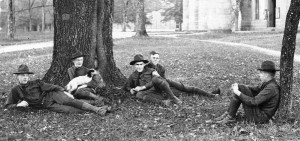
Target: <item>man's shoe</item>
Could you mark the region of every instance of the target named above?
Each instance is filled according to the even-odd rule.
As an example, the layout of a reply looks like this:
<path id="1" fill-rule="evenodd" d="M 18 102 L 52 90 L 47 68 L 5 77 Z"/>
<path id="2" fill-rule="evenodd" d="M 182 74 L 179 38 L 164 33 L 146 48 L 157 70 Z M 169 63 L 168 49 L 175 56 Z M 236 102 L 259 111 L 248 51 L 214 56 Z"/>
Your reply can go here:
<path id="1" fill-rule="evenodd" d="M 182 102 L 179 98 L 175 98 L 171 101 L 174 101 L 172 102 L 178 105 L 181 105 L 182 103 Z"/>
<path id="2" fill-rule="evenodd" d="M 107 106 L 103 106 L 101 107 L 97 107 L 97 110 L 96 108 L 95 113 L 100 114 L 98 115 L 104 116 L 106 114 L 107 110 Z"/>
<path id="3" fill-rule="evenodd" d="M 236 119 L 229 115 L 226 116 L 226 117 L 219 121 L 216 121 L 217 124 L 228 124 L 236 122 Z"/>
<path id="4" fill-rule="evenodd" d="M 214 119 L 215 121 L 219 121 L 225 118 L 228 114 L 227 110 L 226 112 L 225 112 L 220 116 Z"/>
<path id="5" fill-rule="evenodd" d="M 171 104 L 171 100 L 162 100 L 162 105 L 166 107 L 169 107 Z"/>
<path id="6" fill-rule="evenodd" d="M 221 93 L 221 92 L 220 88 L 218 88 L 210 93 L 215 94 L 216 94 L 220 95 Z"/>

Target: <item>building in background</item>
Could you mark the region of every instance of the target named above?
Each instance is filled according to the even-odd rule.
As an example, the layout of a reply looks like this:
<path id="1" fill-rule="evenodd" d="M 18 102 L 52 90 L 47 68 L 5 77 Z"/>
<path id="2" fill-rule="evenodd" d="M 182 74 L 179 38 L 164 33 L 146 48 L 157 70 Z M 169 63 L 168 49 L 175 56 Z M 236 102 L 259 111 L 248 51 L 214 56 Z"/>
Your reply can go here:
<path id="1" fill-rule="evenodd" d="M 229 30 L 233 29 L 234 17 L 232 13 L 233 9 L 233 0 L 213 0 L 215 1 L 207 0 L 183 0 L 183 30 Z M 239 30 L 255 30 L 276 29 L 283 30 L 285 24 L 285 20 L 291 0 L 241 0 L 239 16 L 238 23 Z"/>

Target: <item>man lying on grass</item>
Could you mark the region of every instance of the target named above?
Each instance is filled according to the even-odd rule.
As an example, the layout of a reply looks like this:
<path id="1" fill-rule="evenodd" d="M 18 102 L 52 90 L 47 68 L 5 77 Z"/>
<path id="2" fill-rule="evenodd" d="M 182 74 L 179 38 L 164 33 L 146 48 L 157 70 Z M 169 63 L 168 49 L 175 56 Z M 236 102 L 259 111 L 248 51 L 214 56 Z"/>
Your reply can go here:
<path id="1" fill-rule="evenodd" d="M 95 75 L 93 75 L 92 80 L 86 84 L 84 85 L 79 86 L 78 88 L 71 93 L 75 98 L 80 99 L 94 99 L 92 100 L 83 100 L 91 104 L 95 104 L 97 105 L 105 103 L 103 102 L 104 98 L 99 96 L 95 95 L 95 90 L 97 87 L 101 87 L 105 86 L 99 73 Z M 72 58 L 73 66 L 72 66 L 67 70 L 69 78 L 70 81 L 75 78 L 81 76 L 87 75 L 87 73 L 91 70 L 83 65 L 84 57 L 85 55 L 79 52 L 75 52 L 72 56 Z M 95 59 L 95 66 L 96 68 L 98 64 Z"/>
<path id="2" fill-rule="evenodd" d="M 232 98 L 230 102 L 228 110 L 224 114 L 219 117 L 215 119 L 216 123 L 231 123 L 236 121 L 236 114 L 239 107 L 242 103 L 246 120 L 248 121 L 258 123 L 265 123 L 269 121 L 274 115 L 279 105 L 280 96 L 279 94 L 280 88 L 275 79 L 274 78 L 276 72 L 275 65 L 272 61 L 264 61 L 261 66 L 258 70 L 258 74 L 261 81 L 262 81 L 262 85 L 259 85 L 255 87 L 251 87 L 234 83 L 232 86 L 233 93 Z"/>
<path id="3" fill-rule="evenodd" d="M 195 87 L 187 86 L 181 83 L 176 82 L 169 79 L 166 79 L 165 74 L 165 68 L 160 64 L 159 63 L 160 59 L 159 57 L 159 53 L 155 52 L 156 51 L 151 51 L 150 54 L 150 63 L 147 64 L 146 67 L 152 68 L 156 70 L 160 76 L 164 78 L 169 84 L 171 88 L 174 88 L 180 91 L 185 92 L 189 94 L 196 94 L 200 96 L 205 96 L 214 98 L 219 97 L 219 96 L 221 92 L 219 88 L 218 88 L 212 92 L 211 93 L 207 92 Z"/>
<path id="4" fill-rule="evenodd" d="M 138 55 L 134 56 L 134 60 L 130 62 L 130 65 L 132 65 L 135 67 L 135 71 L 131 74 L 123 88 L 126 91 L 130 91 L 131 94 L 135 94 L 137 98 L 150 102 L 152 102 L 163 105 L 164 106 L 170 106 L 171 102 L 173 102 L 176 104 L 180 104 L 183 102 L 175 96 L 169 86 L 165 79 L 162 78 L 154 69 L 145 67 L 146 63 L 148 63 L 148 60 L 145 60 L 142 55 L 138 54 Z"/>
<path id="5" fill-rule="evenodd" d="M 5 104 L 5 108 L 22 107 L 28 107 L 43 108 L 57 112 L 76 113 L 86 111 L 92 111 L 96 113 L 102 115 L 106 115 L 104 114 L 112 108 L 108 106 L 96 107 L 91 105 L 87 103 L 73 98 L 71 94 L 64 92 L 64 88 L 57 85 L 48 84 L 38 79 L 33 81 L 29 81 L 29 74 L 33 74 L 33 72 L 30 72 L 27 65 L 20 65 L 17 72 L 13 73 L 17 75 L 17 77 L 19 84 L 13 87 L 11 91 Z"/>

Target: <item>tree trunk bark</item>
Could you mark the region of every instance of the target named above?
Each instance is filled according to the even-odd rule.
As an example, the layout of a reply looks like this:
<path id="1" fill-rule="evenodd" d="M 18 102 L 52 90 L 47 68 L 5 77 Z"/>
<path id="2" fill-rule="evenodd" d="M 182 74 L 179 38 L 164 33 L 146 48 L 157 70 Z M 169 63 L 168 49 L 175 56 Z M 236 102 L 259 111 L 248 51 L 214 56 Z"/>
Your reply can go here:
<path id="1" fill-rule="evenodd" d="M 97 0 L 97 14 L 95 19 L 97 19 L 97 23 L 94 27 L 98 28 L 97 29 L 95 34 L 96 36 L 96 51 L 98 62 L 99 70 L 103 78 L 103 79 L 107 86 L 121 86 L 125 83 L 126 79 L 126 78 L 116 66 L 113 55 L 113 48 L 112 31 L 113 11 L 114 1 L 112 0 Z"/>
<path id="2" fill-rule="evenodd" d="M 91 27 L 93 19 L 91 18 L 93 15 L 93 11 L 95 8 L 94 1 L 70 0 L 53 0 L 54 16 L 54 46 L 53 50 L 52 63 L 48 71 L 45 75 L 43 79 L 48 82 L 64 86 L 67 84 L 69 80 L 67 72 L 67 69 L 72 66 L 71 56 L 76 52 L 80 52 L 84 54 L 88 54 L 90 56 L 85 57 L 84 62 L 85 67 L 92 67 L 89 65 L 94 62 L 89 58 L 93 58 L 90 55 L 92 51 L 91 49 L 92 33 Z"/>
<path id="3" fill-rule="evenodd" d="M 42 10 L 42 32 L 46 31 L 45 30 L 45 7 L 43 5 Z"/>
<path id="4" fill-rule="evenodd" d="M 29 32 L 33 31 L 32 30 L 32 21 L 31 8 L 31 0 L 29 0 L 29 10 L 28 8 L 29 16 Z"/>
<path id="5" fill-rule="evenodd" d="M 123 19 L 122 28 L 122 32 L 126 32 L 127 22 L 128 24 L 127 17 L 128 19 L 127 14 L 127 10 L 129 2 L 128 0 L 124 0 L 126 1 L 123 0 L 123 5 L 124 4 L 123 8 L 122 21 Z"/>
<path id="6" fill-rule="evenodd" d="M 127 22 L 127 10 L 122 11 L 124 12 L 122 15 L 123 22 L 122 25 L 122 32 L 126 32 Z"/>
<path id="7" fill-rule="evenodd" d="M 7 37 L 9 40 L 13 40 L 14 38 L 15 28 L 15 24 L 14 9 L 14 4 L 13 0 L 9 0 L 8 7 L 8 28 Z"/>
<path id="8" fill-rule="evenodd" d="M 98 69 L 102 76 L 106 86 L 120 86 L 125 82 L 126 78 L 116 66 L 113 56 L 112 24 L 113 4 L 113 0 L 91 0 L 87 1 L 83 0 L 53 0 L 54 12 L 54 42 L 53 57 L 51 66 L 44 78 L 45 81 L 63 86 L 67 84 L 69 80 L 67 70 L 72 65 L 71 58 L 72 54 L 78 51 L 88 55 L 84 60 L 84 66 L 90 68 L 94 68 L 94 60 L 97 55 Z"/>
<path id="9" fill-rule="evenodd" d="M 281 98 L 277 116 L 278 116 L 279 119 L 283 120 L 288 119 L 289 115 L 290 115 L 291 99 L 291 95 L 293 80 L 293 65 L 295 48 L 296 40 L 296 36 L 298 28 L 299 21 L 300 15 L 300 0 L 292 0 L 291 3 L 290 7 L 287 14 L 285 27 L 283 39 L 282 44 L 281 56 L 280 61 L 280 69 L 281 67 L 280 78 L 281 90 L 280 92 Z"/>
<path id="10" fill-rule="evenodd" d="M 148 35 L 146 31 L 145 25 L 146 21 L 146 16 L 144 10 L 144 0 L 138 0 L 137 3 L 136 21 L 135 26 L 135 30 L 136 32 L 135 36 L 138 37 L 148 37 Z"/>
<path id="11" fill-rule="evenodd" d="M 178 30 L 176 31 L 182 31 L 182 25 L 183 19 L 182 14 L 183 16 L 183 10 L 182 12 L 183 8 L 183 0 L 176 0 L 176 5 L 175 3 L 176 10 L 175 17 L 175 21 L 178 26 L 176 29 Z"/>

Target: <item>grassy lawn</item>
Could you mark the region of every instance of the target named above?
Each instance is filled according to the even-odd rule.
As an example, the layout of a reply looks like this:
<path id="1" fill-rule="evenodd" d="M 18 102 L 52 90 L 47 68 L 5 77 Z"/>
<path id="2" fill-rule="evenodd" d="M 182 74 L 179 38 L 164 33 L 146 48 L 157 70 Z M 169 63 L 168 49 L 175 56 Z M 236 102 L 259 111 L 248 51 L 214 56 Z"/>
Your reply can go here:
<path id="1" fill-rule="evenodd" d="M 149 52 L 153 50 L 160 52 L 162 63 L 167 69 L 167 77 L 185 84 L 199 87 L 210 92 L 215 86 L 220 87 L 224 95 L 222 100 L 215 100 L 200 96 L 188 96 L 183 92 L 181 98 L 184 104 L 183 108 L 172 107 L 166 108 L 132 99 L 127 99 L 121 104 L 121 109 L 104 117 L 92 113 L 80 114 L 66 114 L 50 112 L 45 110 L 18 109 L 5 111 L 0 107 L 0 140 L 3 139 L 52 140 L 152 140 L 269 140 L 299 140 L 299 123 L 287 124 L 282 124 L 278 123 L 272 124 L 259 125 L 240 123 L 228 126 L 224 125 L 208 124 L 205 121 L 219 115 L 226 110 L 229 101 L 228 90 L 229 86 L 234 82 L 252 85 L 258 82 L 256 69 L 263 60 L 272 60 L 279 66 L 279 58 L 264 55 L 253 52 L 249 52 L 247 49 L 193 41 L 177 39 L 161 38 L 129 39 L 120 39 L 114 41 L 114 56 L 118 67 L 120 68 L 124 75 L 129 76 L 133 69 L 129 64 L 135 54 L 139 53 L 147 57 Z M 0 66 L 1 80 L 0 87 L 2 94 L 0 101 L 2 105 L 9 90 L 16 82 L 12 74 L 16 69 L 18 64 L 24 63 L 29 65 L 32 71 L 36 72 L 33 78 L 42 78 L 45 73 L 50 66 L 52 52 L 51 48 L 45 49 L 1 54 L 0 59 Z M 295 83 L 294 89 L 295 98 L 294 109 L 296 120 L 299 120 L 299 83 Z M 299 65 L 295 65 L 295 70 L 300 70 Z M 242 127 L 247 132 L 239 132 Z"/>
<path id="2" fill-rule="evenodd" d="M 246 33 L 233 33 L 229 34 L 223 33 L 207 33 L 199 35 L 182 35 L 179 37 L 184 37 L 197 39 L 206 40 L 216 40 L 230 42 L 240 43 L 258 46 L 260 47 L 281 51 L 283 36 L 283 32 L 248 32 L 250 33 L 244 32 Z M 295 52 L 296 54 L 300 54 L 300 50 L 297 44 L 300 43 L 300 38 L 298 34 L 296 42 L 296 48 Z"/>
<path id="3" fill-rule="evenodd" d="M 53 35 L 54 35 L 53 31 L 41 32 L 33 31 L 35 32 L 26 32 L 20 31 L 16 33 L 15 34 L 15 39 L 13 40 L 8 40 L 6 35 L 7 33 L 2 31 L 1 33 L 0 31 L 0 46 L 3 46 L 17 44 L 21 44 L 35 42 L 48 41 L 53 40 Z"/>

